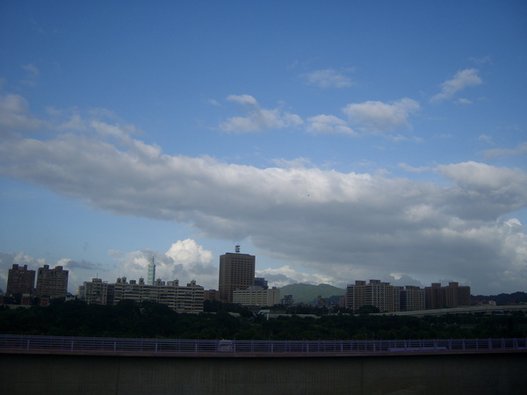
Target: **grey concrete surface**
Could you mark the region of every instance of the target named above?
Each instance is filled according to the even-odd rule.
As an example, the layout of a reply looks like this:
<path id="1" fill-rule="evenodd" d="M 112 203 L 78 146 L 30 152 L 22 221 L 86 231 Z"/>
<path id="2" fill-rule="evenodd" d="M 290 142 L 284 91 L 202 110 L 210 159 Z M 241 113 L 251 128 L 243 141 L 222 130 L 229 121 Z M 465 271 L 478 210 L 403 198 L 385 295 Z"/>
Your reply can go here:
<path id="1" fill-rule="evenodd" d="M 289 394 L 392 394 L 396 395 L 423 394 L 522 394 L 527 393 L 527 353 L 510 354 L 447 355 L 425 356 L 294 358 L 177 358 L 37 355 L 0 354 L 0 394 L 95 394 L 99 395 L 114 394 L 124 395 L 145 394 L 264 394 L 268 395 Z"/>

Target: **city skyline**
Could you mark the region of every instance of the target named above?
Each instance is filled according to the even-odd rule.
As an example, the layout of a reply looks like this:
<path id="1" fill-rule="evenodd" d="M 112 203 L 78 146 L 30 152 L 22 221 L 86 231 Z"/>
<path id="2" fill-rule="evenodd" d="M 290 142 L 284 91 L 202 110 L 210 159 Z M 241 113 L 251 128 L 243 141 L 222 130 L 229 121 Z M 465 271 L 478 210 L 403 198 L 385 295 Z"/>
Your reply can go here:
<path id="1" fill-rule="evenodd" d="M 129 277 L 126 273 L 121 273 L 115 280 L 115 282 L 125 281 L 129 281 L 134 284 L 154 285 L 159 284 L 172 283 L 174 282 L 179 283 L 179 278 L 166 278 L 156 277 L 155 281 L 151 284 L 148 281 L 149 267 L 146 267 L 146 276 L 141 276 L 134 278 Z M 28 272 L 33 272 L 32 285 L 27 285 L 27 280 L 24 286 L 32 288 L 32 291 L 24 291 L 24 293 L 38 294 L 37 290 L 35 273 L 43 270 L 48 271 L 50 265 L 44 264 L 40 267 L 28 267 L 27 265 L 21 266 L 15 264 L 9 269 L 9 272 L 24 274 Z M 253 277 L 252 282 L 245 279 L 242 281 L 244 285 L 250 284 L 248 287 L 255 287 L 263 289 L 268 289 L 267 279 L 260 277 Z M 96 281 L 102 283 L 111 283 L 111 279 L 105 278 L 104 279 L 97 275 L 91 278 L 80 279 L 79 286 L 80 288 L 87 282 Z M 220 259 L 231 258 L 236 255 L 241 256 L 241 261 L 247 260 L 251 261 L 255 256 L 246 254 L 226 252 Z M 218 277 L 217 286 L 208 289 L 208 290 L 217 292 L 220 300 L 219 292 L 222 279 L 221 271 L 218 271 Z M 347 285 L 340 289 L 345 290 L 353 283 L 365 283 L 365 280 L 349 279 L 343 282 Z M 443 282 L 431 282 L 429 285 L 425 284 L 422 285 L 423 289 L 428 286 L 451 284 L 453 281 Z M 409 284 L 405 284 L 396 281 L 396 283 L 391 285 L 399 287 L 414 287 L 419 288 L 421 287 Z M 239 287 L 231 287 L 230 293 L 234 290 L 243 290 L 248 288 L 245 286 Z M 245 268 L 233 277 L 239 277 L 242 273 L 242 277 L 246 277 Z M 70 291 L 68 286 L 68 292 L 73 295 L 78 294 L 79 288 Z M 20 276 L 12 276 L 15 283 L 21 281 Z M 58 270 L 62 272 L 62 266 L 57 266 L 50 271 Z M 371 282 L 381 283 L 381 280 L 375 279 L 368 279 Z M 8 290 L 4 290 L 5 295 L 9 295 Z M 387 282 L 382 282 L 382 284 L 391 284 Z M 312 285 L 325 285 L 323 284 L 309 284 Z M 193 278 L 190 282 L 196 282 Z M 460 284 L 465 287 L 468 284 Z M 301 283 L 292 283 L 295 284 L 303 284 Z"/>
<path id="2" fill-rule="evenodd" d="M 354 279 L 378 279 L 405 286 L 454 281 L 469 285 L 476 295 L 525 290 L 527 277 L 527 115 L 524 110 L 527 89 L 527 4 L 521 1 L 455 2 L 286 2 L 159 2 L 156 7 L 143 3 L 5 2 L 0 5 L 0 148 L 0 288 L 5 289 L 10 265 L 62 266 L 69 271 L 70 290 L 96 275 L 114 279 L 125 273 L 132 278 L 145 277 L 148 264 L 155 259 L 157 277 L 197 282 L 207 288 L 216 288 L 219 266 L 218 257 L 240 242 L 243 251 L 259 257 L 255 275 L 278 287 L 291 283 L 327 283 L 343 288 Z"/>
<path id="3" fill-rule="evenodd" d="M 115 282 L 109 282 L 97 277 L 82 282 L 74 297 L 89 304 L 116 305 L 125 300 L 130 300 L 140 303 L 147 301 L 168 305 L 172 309 L 179 312 L 203 312 L 205 300 L 245 306 L 269 306 L 294 304 L 295 294 L 285 294 L 282 300 L 279 287 L 268 288 L 266 279 L 254 277 L 255 256 L 241 253 L 238 244 L 234 253 L 226 253 L 220 257 L 220 269 L 218 279 L 218 289 L 206 290 L 193 279 L 185 286 L 176 279 L 166 281 L 160 278 L 149 281 L 153 260 L 147 269 L 147 278 L 129 279 L 125 276 L 117 278 Z M 471 305 L 471 292 L 469 286 L 461 285 L 457 282 L 450 282 L 445 287 L 440 283 L 433 283 L 423 288 L 411 285 L 399 286 L 371 278 L 368 283 L 363 280 L 357 280 L 353 283 L 348 283 L 341 296 L 334 287 L 335 294 L 330 297 L 339 297 L 338 305 L 356 311 L 366 306 L 378 308 L 379 312 L 420 311 L 433 309 L 452 308 Z M 35 270 L 13 264 L 9 272 L 7 293 L 0 293 L 4 304 L 6 296 L 8 304 L 23 305 L 30 305 L 36 302 L 47 307 L 52 299 L 72 300 L 67 291 L 68 277 L 69 272 L 60 266 L 50 269 L 48 265 L 38 268 L 35 287 Z M 317 305 L 324 300 L 319 293 L 310 303 Z"/>

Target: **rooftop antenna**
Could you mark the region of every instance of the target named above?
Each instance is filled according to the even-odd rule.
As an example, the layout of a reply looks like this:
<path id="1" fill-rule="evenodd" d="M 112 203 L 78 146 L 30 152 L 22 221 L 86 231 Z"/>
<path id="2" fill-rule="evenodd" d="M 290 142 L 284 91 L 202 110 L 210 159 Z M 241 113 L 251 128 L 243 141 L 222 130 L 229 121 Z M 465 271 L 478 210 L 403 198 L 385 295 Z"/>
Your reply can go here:
<path id="1" fill-rule="evenodd" d="M 235 246 L 235 251 L 236 253 L 240 253 L 240 245 L 238 244 L 236 245 Z"/>

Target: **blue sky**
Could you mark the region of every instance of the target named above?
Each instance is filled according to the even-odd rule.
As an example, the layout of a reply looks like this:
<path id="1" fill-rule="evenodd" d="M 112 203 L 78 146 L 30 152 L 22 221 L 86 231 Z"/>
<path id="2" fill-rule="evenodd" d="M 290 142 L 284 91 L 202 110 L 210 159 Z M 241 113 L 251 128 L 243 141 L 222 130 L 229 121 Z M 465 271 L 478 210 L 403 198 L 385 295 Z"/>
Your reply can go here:
<path id="1" fill-rule="evenodd" d="M 361 279 L 378 278 L 402 285 L 454 280 L 471 285 L 475 294 L 525 290 L 527 279 L 527 117 L 525 113 L 527 80 L 527 5 L 522 1 L 353 1 L 127 2 L 5 1 L 0 4 L 0 214 L 0 288 L 4 288 L 8 269 L 14 263 L 63 265 L 71 271 L 70 292 L 94 275 L 113 282 L 117 276 L 145 277 L 147 260 L 156 256 L 159 276 L 184 282 L 194 279 L 209 289 L 217 287 L 218 256 L 240 242 L 243 251 L 257 255 L 257 273 L 278 286 L 293 282 L 325 282 L 340 286 Z"/>

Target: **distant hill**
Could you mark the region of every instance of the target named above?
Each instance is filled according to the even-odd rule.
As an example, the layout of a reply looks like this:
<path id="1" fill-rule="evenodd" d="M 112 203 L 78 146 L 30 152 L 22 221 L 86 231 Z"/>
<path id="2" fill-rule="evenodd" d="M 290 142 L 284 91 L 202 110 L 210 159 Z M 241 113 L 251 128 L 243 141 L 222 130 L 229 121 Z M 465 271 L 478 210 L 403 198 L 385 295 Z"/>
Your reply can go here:
<path id="1" fill-rule="evenodd" d="M 484 295 L 477 295 L 471 297 L 473 304 L 486 303 L 492 300 L 496 302 L 497 305 L 504 305 L 523 304 L 527 303 L 527 293 L 523 292 L 515 292 L 510 294 L 506 293 L 502 293 L 498 295 L 492 295 L 488 296 Z"/>
<path id="2" fill-rule="evenodd" d="M 345 289 L 343 289 L 326 284 L 313 285 L 309 284 L 298 283 L 296 284 L 290 284 L 280 288 L 281 298 L 285 295 L 292 295 L 295 303 L 311 303 L 316 300 L 320 296 L 323 298 L 328 298 L 332 296 L 341 296 L 345 294 Z"/>

